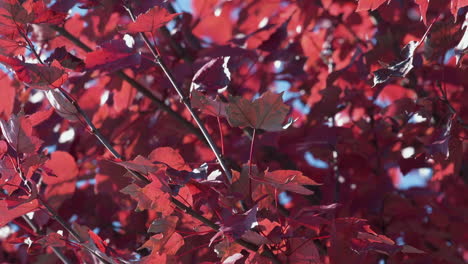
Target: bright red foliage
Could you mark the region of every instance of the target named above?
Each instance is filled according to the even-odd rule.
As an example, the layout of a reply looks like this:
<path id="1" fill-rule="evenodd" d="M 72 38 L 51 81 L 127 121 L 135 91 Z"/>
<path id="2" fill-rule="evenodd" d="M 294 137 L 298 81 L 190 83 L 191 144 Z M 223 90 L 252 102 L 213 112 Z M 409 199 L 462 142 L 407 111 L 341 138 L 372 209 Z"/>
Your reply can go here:
<path id="1" fill-rule="evenodd" d="M 468 104 L 467 52 L 468 46 L 468 0 L 280 0 L 194 0 L 182 10 L 180 1 L 6 0 L 0 2 L 0 203 L 0 263 L 233 263 L 413 264 L 420 263 L 455 264 L 468 262 Z"/>

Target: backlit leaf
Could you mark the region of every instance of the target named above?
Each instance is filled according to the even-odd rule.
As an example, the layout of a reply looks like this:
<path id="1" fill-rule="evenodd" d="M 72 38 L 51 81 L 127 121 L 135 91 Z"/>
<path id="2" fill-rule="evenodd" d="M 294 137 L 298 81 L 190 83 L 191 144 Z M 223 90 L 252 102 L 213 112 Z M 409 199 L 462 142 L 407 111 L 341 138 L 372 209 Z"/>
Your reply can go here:
<path id="1" fill-rule="evenodd" d="M 163 26 L 177 16 L 180 13 L 171 14 L 164 8 L 156 6 L 149 10 L 145 13 L 138 16 L 135 22 L 130 23 L 127 27 L 127 31 L 131 33 L 146 32 L 154 32 L 158 29 Z"/>
<path id="2" fill-rule="evenodd" d="M 94 51 L 87 54 L 85 59 L 86 69 L 91 70 L 98 70 L 107 71 L 111 72 L 130 67 L 139 65 L 141 61 L 141 55 L 131 48 L 127 46 L 123 39 L 119 39 L 106 42 Z"/>
<path id="3" fill-rule="evenodd" d="M 228 105 L 226 109 L 228 120 L 231 126 L 236 127 L 251 127 L 257 129 L 263 129 L 269 131 L 278 131 L 283 129 L 283 123 L 289 111 L 289 106 L 285 105 L 282 100 L 282 94 L 276 94 L 268 91 L 255 101 L 251 102 L 241 97 L 230 97 Z"/>

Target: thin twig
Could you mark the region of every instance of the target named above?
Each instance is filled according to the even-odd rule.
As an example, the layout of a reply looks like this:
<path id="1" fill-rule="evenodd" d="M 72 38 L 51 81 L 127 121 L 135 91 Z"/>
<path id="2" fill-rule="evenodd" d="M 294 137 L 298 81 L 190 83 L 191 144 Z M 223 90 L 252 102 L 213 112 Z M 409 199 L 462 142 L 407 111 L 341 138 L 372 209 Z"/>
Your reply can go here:
<path id="1" fill-rule="evenodd" d="M 222 155 L 196 112 L 191 106 L 189 98 L 183 94 L 182 89 L 178 85 L 169 69 L 159 55 L 155 47 L 151 44 L 149 40 L 145 34 L 140 32 L 139 34 L 152 54 L 155 60 L 155 63 L 161 68 L 171 84 L 179 96 L 181 101 L 189 112 L 198 126 L 209 145 L 211 149 L 215 155 L 227 178 L 230 183 L 232 182 L 232 176 L 230 170 L 227 166 L 222 157 Z M 131 17 L 132 21 L 136 21 L 136 18 L 130 8 L 126 6 L 124 6 Z"/>

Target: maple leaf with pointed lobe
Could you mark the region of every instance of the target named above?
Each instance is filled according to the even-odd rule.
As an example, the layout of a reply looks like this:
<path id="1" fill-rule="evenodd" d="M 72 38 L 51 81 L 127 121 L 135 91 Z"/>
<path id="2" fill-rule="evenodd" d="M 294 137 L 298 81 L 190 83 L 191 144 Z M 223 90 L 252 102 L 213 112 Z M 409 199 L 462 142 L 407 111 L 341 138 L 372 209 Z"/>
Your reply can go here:
<path id="1" fill-rule="evenodd" d="M 173 209 L 171 205 L 170 199 L 171 195 L 167 191 L 167 187 L 162 185 L 158 180 L 154 180 L 149 184 L 144 187 L 140 187 L 135 184 L 130 184 L 119 192 L 130 195 L 132 198 L 138 202 L 136 211 L 150 210 L 154 210 L 160 212 L 164 215 L 168 215 L 172 213 Z"/>
<path id="2" fill-rule="evenodd" d="M 262 178 L 251 178 L 256 181 L 270 185 L 277 189 L 281 191 L 288 191 L 305 195 L 310 195 L 314 193 L 314 192 L 302 186 L 305 185 L 320 185 L 320 184 L 309 178 L 303 175 L 300 171 L 286 170 L 279 170 L 270 172 L 267 170 Z"/>
<path id="3" fill-rule="evenodd" d="M 56 88 L 61 86 L 65 81 L 67 79 L 67 75 L 60 64 L 54 60 L 50 66 L 46 65 L 29 63 L 23 62 L 18 59 L 4 56 L 0 54 L 0 63 L 1 63 L 9 67 L 15 72 L 18 79 L 26 84 L 39 89 L 49 89 L 49 86 Z"/>
<path id="4" fill-rule="evenodd" d="M 278 131 L 283 129 L 283 123 L 289 111 L 290 107 L 283 103 L 282 98 L 282 94 L 277 94 L 267 91 L 259 98 L 252 102 L 242 97 L 230 97 L 228 105 L 226 108 L 226 112 L 230 125 L 234 127 L 250 127 L 256 129 L 263 129 L 267 131 Z"/>
<path id="5" fill-rule="evenodd" d="M 148 232 L 156 233 L 158 234 L 154 235 L 138 249 L 146 248 L 154 252 L 165 253 L 169 255 L 175 255 L 180 247 L 184 246 L 184 240 L 182 236 L 175 231 L 176 226 L 179 219 L 177 216 L 169 216 L 153 221 Z"/>
<path id="6" fill-rule="evenodd" d="M 147 11 L 146 13 L 142 14 L 137 17 L 135 22 L 128 24 L 126 31 L 132 33 L 146 32 L 150 32 L 154 33 L 158 29 L 166 24 L 181 13 L 177 13 L 171 14 L 164 8 L 156 6 Z"/>

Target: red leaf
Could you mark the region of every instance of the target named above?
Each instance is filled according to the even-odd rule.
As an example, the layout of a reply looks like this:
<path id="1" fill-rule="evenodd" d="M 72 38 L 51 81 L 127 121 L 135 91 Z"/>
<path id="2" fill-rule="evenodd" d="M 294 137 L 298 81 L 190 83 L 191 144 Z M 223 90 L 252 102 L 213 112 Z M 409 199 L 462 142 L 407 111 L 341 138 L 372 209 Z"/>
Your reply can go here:
<path id="1" fill-rule="evenodd" d="M 6 153 L 8 148 L 7 144 L 4 140 L 0 140 L 0 158 L 2 158 L 5 153 Z"/>
<path id="2" fill-rule="evenodd" d="M 7 74 L 3 73 L 0 72 L 0 84 L 1 90 L 0 105 L 0 118 L 9 119 L 11 114 L 13 110 L 14 102 L 15 100 L 16 90 Z"/>
<path id="3" fill-rule="evenodd" d="M 151 173 L 153 173 L 159 170 L 161 165 L 157 165 L 152 163 L 151 161 L 147 159 L 142 156 L 138 155 L 133 161 L 117 162 L 115 162 L 115 163 L 128 169 L 137 171 L 145 175 L 147 175 Z"/>
<path id="4" fill-rule="evenodd" d="M 1 38 L 0 41 L 0 53 L 7 55 L 16 55 L 23 54 L 26 46 L 26 43 L 23 41 L 19 41 L 15 39 L 7 39 Z M 2 26 L 0 23 L 0 33 L 1 31 Z"/>
<path id="5" fill-rule="evenodd" d="M 11 207 L 8 201 L 9 200 L 0 200 L 0 227 L 4 226 L 5 225 L 16 218 L 28 213 L 34 211 L 39 208 L 39 204 L 37 199 L 34 199 L 30 201 L 27 201 L 30 199 L 26 199 L 27 202 L 22 203 L 17 201 L 14 202 L 16 203 L 20 203 L 13 208 L 11 208 Z"/>
<path id="6" fill-rule="evenodd" d="M 156 162 L 160 162 L 165 164 L 172 168 L 177 170 L 181 170 L 192 171 L 192 170 L 189 165 L 186 164 L 183 158 L 179 153 L 178 151 L 170 147 L 159 147 L 161 148 L 157 148 L 150 153 L 149 158 L 151 161 Z"/>
<path id="7" fill-rule="evenodd" d="M 5 35 L 17 34 L 18 28 L 24 29 L 24 24 L 31 22 L 34 18 L 33 14 L 29 14 L 24 7 L 19 4 L 19 1 L 13 0 L 5 0 L 0 2 L 0 32 Z"/>
<path id="8" fill-rule="evenodd" d="M 78 173 L 78 168 L 76 164 L 75 159 L 67 152 L 60 151 L 56 151 L 51 154 L 51 158 L 46 162 L 44 166 L 51 170 L 55 175 L 51 176 L 45 175 L 42 180 L 47 184 L 46 195 L 48 201 L 54 208 L 58 208 L 64 201 L 72 197 L 75 191 L 76 187 L 76 180 Z"/>
<path id="9" fill-rule="evenodd" d="M 148 230 L 149 233 L 156 233 L 171 234 L 175 230 L 179 217 L 175 216 L 172 215 L 167 217 L 154 220 L 151 224 Z"/>
<path id="10" fill-rule="evenodd" d="M 118 91 L 114 91 L 114 97 L 113 95 L 114 103 L 114 109 L 118 112 L 125 111 L 123 110 L 128 110 L 130 106 L 131 106 L 136 93 L 137 93 L 137 90 L 128 83 L 127 82 L 123 82 L 121 89 Z"/>
<path id="11" fill-rule="evenodd" d="M 228 234 L 236 239 L 238 239 L 243 236 L 246 232 L 258 224 L 257 221 L 257 216 L 258 208 L 259 207 L 255 206 L 242 214 L 229 215 L 226 217 L 224 217 L 224 221 L 222 223 L 218 233 L 213 236 L 210 241 L 210 245 L 218 237 L 222 234 Z"/>
<path id="12" fill-rule="evenodd" d="M 415 0 L 415 1 L 417 5 L 418 3 L 421 15 L 421 16 L 425 25 L 427 25 L 427 19 L 426 15 L 428 8 L 429 4 L 429 0 Z"/>
<path id="13" fill-rule="evenodd" d="M 230 97 L 228 105 L 226 109 L 228 120 L 231 126 L 236 127 L 244 127 L 248 126 L 257 129 L 263 129 L 269 131 L 278 131 L 283 129 L 283 122 L 289 111 L 289 106 L 285 105 L 282 100 L 282 94 L 276 94 L 268 91 L 259 98 L 253 102 L 251 102 L 241 97 Z"/>
<path id="14" fill-rule="evenodd" d="M 5 190 L 7 194 L 11 195 L 15 190 L 17 190 L 22 181 L 17 172 L 14 166 L 8 158 L 8 157 L 3 158 L 5 159 L 0 159 L 0 184 L 1 188 Z M 6 144 L 4 140 L 0 141 L 0 145 L 3 145 L 4 151 L 6 151 Z M 10 185 L 5 185 L 5 183 L 7 183 Z"/>
<path id="15" fill-rule="evenodd" d="M 103 44 L 97 50 L 88 53 L 85 60 L 86 68 L 89 70 L 98 70 L 107 71 L 111 72 L 130 67 L 139 65 L 141 62 L 141 55 L 131 48 L 127 46 L 123 39 L 118 39 L 109 41 Z"/>
<path id="16" fill-rule="evenodd" d="M 199 109 L 204 113 L 210 115 L 218 117 L 226 117 L 226 106 L 227 104 L 221 101 L 220 100 L 217 96 L 215 100 L 214 100 L 194 89 L 191 93 L 191 103 L 192 107 Z"/>
<path id="17" fill-rule="evenodd" d="M 44 2 L 45 1 L 37 1 L 32 4 L 32 14 L 33 12 L 35 18 L 34 19 L 31 23 L 38 24 L 44 23 L 51 24 L 58 24 L 63 23 L 68 14 L 66 13 L 59 12 L 49 9 Z"/>
<path id="18" fill-rule="evenodd" d="M 32 86 L 39 89 L 46 89 L 50 86 L 55 87 L 53 88 L 60 87 L 64 83 L 67 77 L 65 72 L 58 62 L 55 61 L 49 66 L 38 64 L 25 63 L 15 58 L 7 57 L 0 54 L 0 63 L 4 64 L 12 68 L 15 72 L 19 80 L 23 82 L 28 85 Z"/>
<path id="19" fill-rule="evenodd" d="M 359 0 L 356 12 L 362 11 L 373 10 L 377 9 L 380 5 L 389 0 Z"/>
<path id="20" fill-rule="evenodd" d="M 40 244 L 43 248 L 46 247 L 62 247 L 66 246 L 66 239 L 61 235 L 57 233 L 50 233 L 45 236 L 33 242 L 36 244 Z"/>
<path id="21" fill-rule="evenodd" d="M 21 115 L 18 117 L 13 114 L 8 122 L 0 119 L 0 127 L 3 134 L 7 141 L 17 152 L 22 153 L 32 153 L 38 150 L 43 141 L 36 137 L 32 135 L 32 124 L 28 119 Z"/>
<path id="22" fill-rule="evenodd" d="M 145 32 L 154 32 L 158 29 L 163 26 L 170 21 L 175 17 L 179 15 L 180 13 L 171 14 L 165 9 L 159 6 L 155 6 L 147 11 L 147 12 L 138 16 L 135 22 L 130 23 L 127 27 L 127 31 L 132 33 Z"/>
<path id="23" fill-rule="evenodd" d="M 179 219 L 177 216 L 169 216 L 164 218 L 154 221 L 151 226 L 149 232 L 154 232 L 159 233 L 153 236 L 138 249 L 146 248 L 152 250 L 154 254 L 154 252 L 165 253 L 169 255 L 175 255 L 180 247 L 184 246 L 184 240 L 181 235 L 175 232 L 176 225 Z"/>
<path id="24" fill-rule="evenodd" d="M 172 213 L 173 209 L 170 202 L 170 194 L 162 190 L 167 190 L 167 188 L 161 184 L 157 179 L 149 184 L 142 188 L 141 188 L 134 184 L 129 185 L 120 191 L 121 192 L 129 195 L 138 202 L 136 211 L 150 210 L 154 210 L 160 212 L 164 215 L 168 215 Z"/>
<path id="25" fill-rule="evenodd" d="M 310 195 L 314 193 L 314 192 L 302 186 L 303 185 L 321 185 L 316 182 L 309 178 L 308 178 L 298 171 L 288 170 L 278 170 L 271 172 L 265 171 L 265 175 L 261 178 L 251 178 L 257 181 L 265 183 L 271 185 L 275 188 L 282 191 L 289 191 L 305 195 Z"/>
<path id="26" fill-rule="evenodd" d="M 386 67 L 373 72 L 374 76 L 373 83 L 374 81 L 374 86 L 378 84 L 383 83 L 390 79 L 392 77 L 404 77 L 414 68 L 413 63 L 414 53 L 420 44 L 419 42 L 415 41 L 410 41 L 402 50 L 402 56 L 403 60 L 393 63 Z"/>
<path id="27" fill-rule="evenodd" d="M 53 113 L 53 109 L 48 109 L 50 110 L 41 111 L 37 111 L 27 117 L 33 127 L 34 127 L 40 124 L 48 119 Z"/>
<path id="28" fill-rule="evenodd" d="M 77 71 L 83 71 L 85 64 L 83 60 L 75 56 L 68 52 L 67 51 L 65 47 L 59 47 L 54 50 L 54 51 L 45 62 L 50 63 L 56 60 L 64 67 L 70 69 Z"/>
<path id="29" fill-rule="evenodd" d="M 451 3 L 451 9 L 452 13 L 455 17 L 456 19 L 458 11 L 458 10 L 463 7 L 468 6 L 468 0 L 452 0 Z"/>

